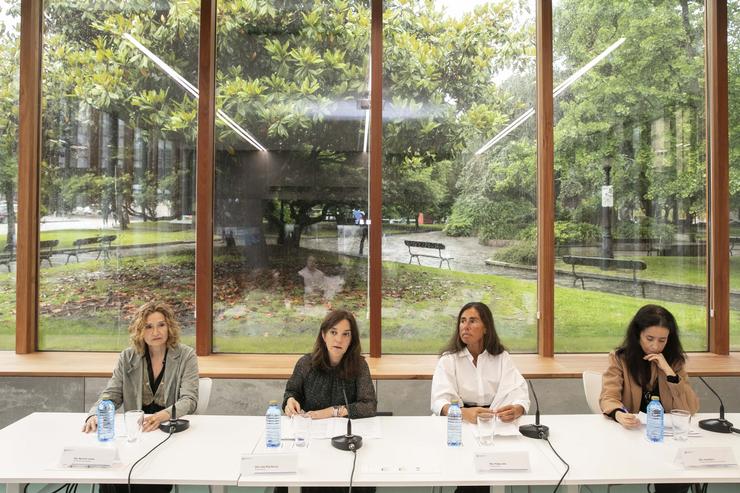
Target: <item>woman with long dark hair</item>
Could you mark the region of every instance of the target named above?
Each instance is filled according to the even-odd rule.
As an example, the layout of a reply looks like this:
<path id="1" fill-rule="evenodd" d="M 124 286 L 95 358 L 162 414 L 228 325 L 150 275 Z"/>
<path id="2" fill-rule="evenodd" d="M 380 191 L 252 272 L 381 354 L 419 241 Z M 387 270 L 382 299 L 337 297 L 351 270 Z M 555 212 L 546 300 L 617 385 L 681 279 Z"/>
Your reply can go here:
<path id="1" fill-rule="evenodd" d="M 286 384 L 283 406 L 286 415 L 291 416 L 298 413 L 306 412 L 314 419 L 348 416 L 352 418 L 370 417 L 376 415 L 377 401 L 368 365 L 361 354 L 360 335 L 355 318 L 350 312 L 343 310 L 335 310 L 328 313 L 321 325 L 312 352 L 301 357 L 296 364 L 292 375 Z M 345 391 L 349 408 L 345 404 Z"/>
<path id="2" fill-rule="evenodd" d="M 680 342 L 678 326 L 674 317 L 667 309 L 657 305 L 646 305 L 639 309 L 628 326 L 623 343 L 609 355 L 609 367 L 603 376 L 600 406 L 603 413 L 627 428 L 636 428 L 641 426 L 637 413 L 645 411 L 653 396 L 658 396 L 666 413 L 674 409 L 682 409 L 694 414 L 699 410 L 699 400 L 691 386 L 685 369 L 686 355 Z M 655 484 L 655 493 L 676 493 L 688 491 L 689 484 Z"/>
<path id="3" fill-rule="evenodd" d="M 457 400 L 461 403 L 463 420 L 475 423 L 479 413 L 494 413 L 503 421 L 512 421 L 527 412 L 530 403 L 527 385 L 499 338 L 495 328 L 493 316 L 488 306 L 480 302 L 470 302 L 463 306 L 459 312 L 455 329 L 450 339 L 442 351 L 433 376 L 431 398 L 431 408 L 435 415 L 446 415 L 452 400 Z"/>

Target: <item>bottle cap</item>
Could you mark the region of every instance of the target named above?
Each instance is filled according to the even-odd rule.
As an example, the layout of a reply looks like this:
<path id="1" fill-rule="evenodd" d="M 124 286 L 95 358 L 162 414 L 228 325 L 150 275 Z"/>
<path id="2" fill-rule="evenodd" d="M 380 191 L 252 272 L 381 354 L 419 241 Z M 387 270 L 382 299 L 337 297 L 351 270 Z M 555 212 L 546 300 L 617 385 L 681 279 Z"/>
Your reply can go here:
<path id="1" fill-rule="evenodd" d="M 277 405 L 277 400 L 270 400 L 269 403 L 269 405 Z"/>
<path id="2" fill-rule="evenodd" d="M 659 396 L 653 396 L 652 395 L 651 400 L 658 400 L 658 401 L 660 400 Z"/>
<path id="3" fill-rule="evenodd" d="M 459 400 L 457 399 L 452 399 L 451 402 L 451 404 L 454 404 L 459 405 Z"/>

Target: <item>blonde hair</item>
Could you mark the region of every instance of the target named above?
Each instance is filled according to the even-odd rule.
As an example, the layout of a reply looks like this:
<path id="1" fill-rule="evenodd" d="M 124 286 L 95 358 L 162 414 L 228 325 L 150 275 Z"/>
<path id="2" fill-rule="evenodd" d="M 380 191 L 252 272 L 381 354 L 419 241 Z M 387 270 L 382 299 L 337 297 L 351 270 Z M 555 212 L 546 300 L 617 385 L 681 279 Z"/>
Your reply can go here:
<path id="1" fill-rule="evenodd" d="M 131 344 L 136 350 L 138 354 L 144 354 L 145 349 L 144 332 L 146 324 L 146 320 L 151 314 L 156 313 L 162 314 L 167 325 L 167 345 L 172 348 L 176 347 L 180 340 L 181 331 L 180 326 L 175 318 L 173 310 L 168 304 L 158 301 L 150 301 L 141 306 L 137 311 L 129 327 L 130 340 Z"/>

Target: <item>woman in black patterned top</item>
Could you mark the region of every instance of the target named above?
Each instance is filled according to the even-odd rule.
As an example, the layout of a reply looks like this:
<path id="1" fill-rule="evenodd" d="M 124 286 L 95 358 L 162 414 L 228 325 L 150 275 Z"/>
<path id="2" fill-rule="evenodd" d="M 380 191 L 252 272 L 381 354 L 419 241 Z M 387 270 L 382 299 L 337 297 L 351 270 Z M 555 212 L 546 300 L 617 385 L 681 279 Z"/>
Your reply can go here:
<path id="1" fill-rule="evenodd" d="M 360 338 L 356 320 L 350 312 L 343 310 L 335 310 L 328 313 L 321 325 L 312 353 L 302 356 L 296 364 L 292 375 L 286 385 L 283 404 L 284 411 L 287 416 L 305 412 L 313 419 L 348 416 L 354 419 L 375 416 L 377 406 L 377 400 L 367 363 L 361 354 Z M 349 407 L 345 406 L 344 390 Z"/>

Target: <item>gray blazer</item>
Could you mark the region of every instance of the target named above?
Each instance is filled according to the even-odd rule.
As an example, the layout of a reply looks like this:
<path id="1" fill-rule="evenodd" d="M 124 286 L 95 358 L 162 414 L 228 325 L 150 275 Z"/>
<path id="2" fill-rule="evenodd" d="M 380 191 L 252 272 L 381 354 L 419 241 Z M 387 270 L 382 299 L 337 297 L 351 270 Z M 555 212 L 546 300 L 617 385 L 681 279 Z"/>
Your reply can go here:
<path id="1" fill-rule="evenodd" d="M 176 404 L 177 417 L 193 413 L 197 409 L 199 381 L 199 375 L 197 357 L 194 350 L 188 346 L 179 343 L 175 348 L 168 348 L 164 375 L 162 383 L 165 387 L 166 404 L 171 407 L 166 408 L 172 417 L 172 409 L 171 405 L 175 400 L 177 391 L 174 387 L 174 382 L 180 380 L 180 397 Z M 107 385 L 100 395 L 98 400 L 89 411 L 89 415 L 95 415 L 98 404 L 103 400 L 111 400 L 117 408 L 123 405 L 125 411 L 142 409 L 142 390 L 143 372 L 146 365 L 144 356 L 137 353 L 132 346 L 120 353 L 118 361 L 112 376 Z M 179 367 L 179 376 L 174 376 Z"/>

